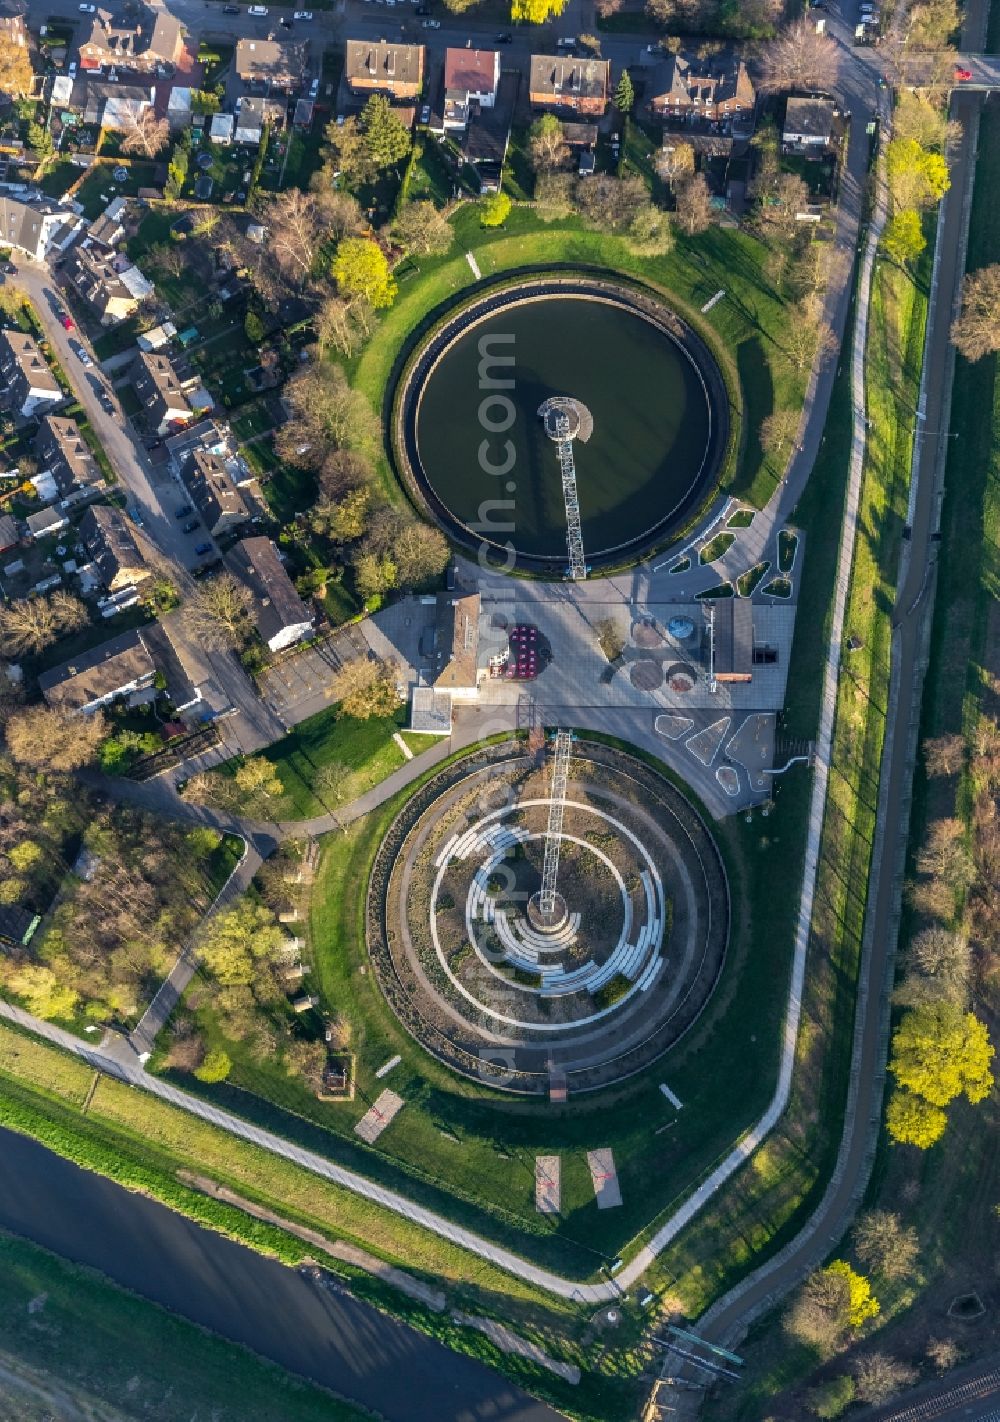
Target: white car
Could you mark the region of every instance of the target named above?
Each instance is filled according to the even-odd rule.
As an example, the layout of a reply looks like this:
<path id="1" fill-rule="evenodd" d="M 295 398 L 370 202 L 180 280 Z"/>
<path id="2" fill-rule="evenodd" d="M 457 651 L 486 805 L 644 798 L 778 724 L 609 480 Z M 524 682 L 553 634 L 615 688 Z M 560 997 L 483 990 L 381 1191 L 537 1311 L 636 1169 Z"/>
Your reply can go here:
<path id="1" fill-rule="evenodd" d="M 88 3 L 80 3 L 78 7 L 80 13 L 91 14 L 96 13 L 96 5 Z"/>
<path id="2" fill-rule="evenodd" d="M 256 17 L 266 17 L 269 11 L 267 6 L 253 5 L 248 8 L 248 15 Z"/>
<path id="3" fill-rule="evenodd" d="M 309 98 L 314 101 L 318 96 L 320 81 L 318 76 L 311 81 L 309 92 Z"/>
<path id="4" fill-rule="evenodd" d="M 299 11 L 293 13 L 293 19 L 296 21 L 312 21 L 313 17 L 313 12 L 309 11 Z"/>

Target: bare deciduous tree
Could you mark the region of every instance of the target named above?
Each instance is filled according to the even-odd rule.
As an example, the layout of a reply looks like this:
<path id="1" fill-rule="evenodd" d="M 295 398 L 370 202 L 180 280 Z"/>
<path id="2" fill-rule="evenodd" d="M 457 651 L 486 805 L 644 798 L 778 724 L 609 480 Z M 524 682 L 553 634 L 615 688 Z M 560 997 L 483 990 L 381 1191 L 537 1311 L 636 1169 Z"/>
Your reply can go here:
<path id="1" fill-rule="evenodd" d="M 923 742 L 923 748 L 926 773 L 931 777 L 945 777 L 957 774 L 964 764 L 965 752 L 965 742 L 963 737 L 956 733 L 948 733 L 936 738 L 929 738 Z"/>
<path id="2" fill-rule="evenodd" d="M 332 448 L 346 448 L 367 452 L 376 449 L 380 435 L 380 421 L 363 394 L 352 388 L 340 367 L 326 362 L 316 362 L 299 370 L 286 384 L 284 399 L 292 411 L 292 417 L 278 432 L 275 445 L 280 457 L 301 467 L 318 469 Z"/>
<path id="3" fill-rule="evenodd" d="M 686 235 L 691 236 L 706 231 L 713 221 L 713 212 L 710 193 L 707 182 L 702 174 L 696 174 L 678 183 L 676 193 L 676 220 L 678 225 Z"/>
<path id="4" fill-rule="evenodd" d="M 7 747 L 14 759 L 24 764 L 56 772 L 67 773 L 78 769 L 92 761 L 100 744 L 108 735 L 108 727 L 102 712 L 98 711 L 84 716 L 70 714 L 44 706 L 34 706 L 15 713 L 8 719 L 6 730 Z"/>
<path id="5" fill-rule="evenodd" d="M 15 657 L 37 653 L 53 643 L 61 636 L 80 629 L 90 621 L 86 606 L 77 598 L 65 590 L 58 590 L 48 598 L 38 597 L 17 600 L 0 605 L 0 649 L 6 655 Z"/>
<path id="6" fill-rule="evenodd" d="M 121 143 L 122 152 L 128 154 L 140 154 L 148 158 L 155 156 L 167 146 L 170 136 L 169 124 L 166 117 L 158 117 L 151 106 L 136 110 L 127 105 L 123 116 L 124 136 Z"/>
<path id="7" fill-rule="evenodd" d="M 251 610 L 252 596 L 246 584 L 229 572 L 222 572 L 213 577 L 203 579 L 195 590 L 185 601 L 182 614 L 191 633 L 206 646 L 220 648 L 233 648 L 244 644 L 252 632 Z"/>
<path id="8" fill-rule="evenodd" d="M 860 1358 L 856 1366 L 855 1373 L 858 1400 L 872 1404 L 884 1402 L 916 1381 L 918 1373 L 911 1366 L 881 1351 L 875 1351 Z"/>
<path id="9" fill-rule="evenodd" d="M 882 1210 L 869 1210 L 859 1216 L 852 1231 L 854 1247 L 859 1259 L 868 1268 L 880 1274 L 889 1282 L 904 1278 L 913 1271 L 919 1252 L 919 1242 L 915 1229 L 904 1226 L 898 1214 Z"/>
<path id="10" fill-rule="evenodd" d="M 800 415 L 795 409 L 783 408 L 774 411 L 763 420 L 760 431 L 760 442 L 765 453 L 777 463 L 783 463 L 791 452 L 798 430 Z"/>
<path id="11" fill-rule="evenodd" d="M 964 280 L 961 312 L 952 327 L 951 338 L 955 346 L 966 359 L 973 362 L 1000 349 L 1000 264 L 994 264 L 967 275 Z"/>
<path id="12" fill-rule="evenodd" d="M 838 53 L 836 44 L 827 34 L 818 32 L 814 23 L 805 17 L 793 22 L 773 41 L 766 46 L 763 53 L 761 87 L 772 92 L 801 88 L 810 90 L 831 91 L 836 87 L 838 71 Z"/>

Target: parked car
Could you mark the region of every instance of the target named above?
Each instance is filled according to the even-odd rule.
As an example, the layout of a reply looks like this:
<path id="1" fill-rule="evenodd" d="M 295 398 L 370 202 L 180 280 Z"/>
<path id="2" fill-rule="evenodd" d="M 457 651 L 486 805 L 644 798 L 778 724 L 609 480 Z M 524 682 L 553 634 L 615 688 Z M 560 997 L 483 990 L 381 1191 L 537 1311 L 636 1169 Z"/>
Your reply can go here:
<path id="1" fill-rule="evenodd" d="M 16 275 L 17 270 L 14 264 L 9 261 L 5 261 L 0 268 L 5 275 Z"/>
<path id="2" fill-rule="evenodd" d="M 509 31 L 495 35 L 495 43 L 502 45 L 512 44 L 513 40 L 513 35 Z"/>
<path id="3" fill-rule="evenodd" d="M 293 21 L 286 17 L 281 17 L 279 22 L 282 27 L 291 29 L 293 26 Z"/>
<path id="4" fill-rule="evenodd" d="M 973 71 L 964 67 L 956 66 L 954 73 L 954 79 L 958 82 L 967 82 L 973 79 Z"/>
<path id="5" fill-rule="evenodd" d="M 68 331 L 74 329 L 74 322 L 70 315 L 67 312 L 63 311 L 59 314 L 59 319 L 64 329 Z"/>
<path id="6" fill-rule="evenodd" d="M 298 11 L 293 13 L 293 20 L 311 22 L 313 18 L 313 12 L 309 11 Z"/>
<path id="7" fill-rule="evenodd" d="M 427 19 L 422 22 L 423 29 L 436 30 L 441 28 L 441 21 L 434 19 Z"/>
<path id="8" fill-rule="evenodd" d="M 269 11 L 267 6 L 253 5 L 248 8 L 247 12 L 250 16 L 259 17 L 266 17 Z"/>
<path id="9" fill-rule="evenodd" d="M 102 390 L 99 395 L 99 402 L 103 410 L 108 414 L 114 414 L 115 410 L 114 402 L 108 391 Z"/>
<path id="10" fill-rule="evenodd" d="M 570 49 L 575 48 L 577 41 L 577 36 L 565 36 L 557 40 L 557 48 L 564 49 Z"/>
<path id="11" fill-rule="evenodd" d="M 71 349 L 76 357 L 85 368 L 92 366 L 93 362 L 90 356 L 80 342 L 76 341 L 70 341 L 69 344 Z"/>
<path id="12" fill-rule="evenodd" d="M 209 541 L 196 546 L 194 551 L 196 555 L 200 556 L 212 552 L 213 548 L 213 544 Z"/>
<path id="13" fill-rule="evenodd" d="M 88 3 L 80 3 L 78 9 L 80 13 L 91 14 L 96 13 L 96 5 Z"/>
<path id="14" fill-rule="evenodd" d="M 225 14 L 234 14 L 238 15 L 240 12 L 240 6 L 232 4 L 227 4 L 223 6 L 222 12 Z"/>
<path id="15" fill-rule="evenodd" d="M 196 518 L 184 524 L 181 531 L 186 534 L 194 532 L 201 527 L 200 519 Z M 211 547 L 211 545 L 205 545 L 196 549 L 196 552 L 200 553 Z"/>
<path id="16" fill-rule="evenodd" d="M 431 112 L 431 106 L 428 104 L 424 104 L 421 108 L 419 118 L 419 122 L 425 125 L 429 123 Z"/>
<path id="17" fill-rule="evenodd" d="M 68 78 L 75 78 L 77 71 L 77 61 L 73 60 L 69 65 L 67 71 Z"/>
<path id="18" fill-rule="evenodd" d="M 176 511 L 175 516 L 178 519 L 184 518 L 190 515 L 193 511 L 192 505 L 190 503 L 186 503 Z"/>

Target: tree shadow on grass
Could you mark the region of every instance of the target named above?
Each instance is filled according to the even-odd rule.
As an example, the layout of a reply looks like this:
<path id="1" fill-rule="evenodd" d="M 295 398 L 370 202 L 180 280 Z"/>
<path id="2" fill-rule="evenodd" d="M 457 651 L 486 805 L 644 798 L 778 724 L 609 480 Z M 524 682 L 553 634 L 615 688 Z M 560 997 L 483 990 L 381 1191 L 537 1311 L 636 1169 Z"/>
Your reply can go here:
<path id="1" fill-rule="evenodd" d="M 765 456 L 760 441 L 760 428 L 763 421 L 772 411 L 774 406 L 774 388 L 770 369 L 765 357 L 761 338 L 755 337 L 741 343 L 736 349 L 736 363 L 744 401 L 744 425 L 737 473 L 730 491 L 735 496 L 747 499 L 765 464 Z"/>

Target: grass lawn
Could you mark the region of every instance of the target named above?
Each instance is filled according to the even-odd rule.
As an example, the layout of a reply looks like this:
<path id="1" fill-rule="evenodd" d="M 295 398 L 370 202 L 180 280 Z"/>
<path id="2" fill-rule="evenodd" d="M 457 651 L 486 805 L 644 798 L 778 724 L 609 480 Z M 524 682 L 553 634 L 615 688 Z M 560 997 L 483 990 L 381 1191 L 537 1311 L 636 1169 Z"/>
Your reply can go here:
<path id="1" fill-rule="evenodd" d="M 102 212 L 112 197 L 129 195 L 134 196 L 140 188 L 152 185 L 156 165 L 152 163 L 127 161 L 123 164 L 128 170 L 126 179 L 118 181 L 113 177 L 117 164 L 113 161 L 95 164 L 74 195 L 76 201 L 82 205 L 84 216 L 92 220 Z"/>
<path id="2" fill-rule="evenodd" d="M 81 175 L 83 171 L 80 167 L 66 159 L 55 159 L 50 162 L 38 183 L 39 188 L 47 195 L 56 198 L 63 196 L 72 185 Z"/>
<path id="3" fill-rule="evenodd" d="M 331 1239 L 347 1239 L 448 1291 L 455 1305 L 496 1316 L 542 1344 L 549 1352 L 586 1366 L 587 1357 L 576 1338 L 580 1325 L 572 1306 L 551 1300 L 486 1263 L 282 1159 L 236 1139 L 185 1112 L 106 1077 L 100 1077 L 84 1116 L 80 1111 L 94 1081 L 91 1069 L 47 1044 L 0 1023 L 0 1123 L 34 1137 L 62 1155 L 154 1197 L 206 1225 L 293 1265 L 320 1252 L 278 1229 L 177 1183 L 176 1170 L 186 1168 L 202 1173 L 275 1210 L 282 1218 L 317 1229 Z M 434 1315 L 373 1276 L 324 1257 L 324 1264 L 347 1279 L 357 1296 L 395 1314 L 460 1351 L 480 1358 L 586 1422 L 615 1422 L 630 1414 L 637 1391 L 634 1378 L 589 1377 L 586 1389 L 574 1390 L 531 1364 L 502 1355 L 477 1332 L 454 1326 L 448 1314 Z M 296 1416 L 279 1409 L 270 1416 Z"/>
<path id="4" fill-rule="evenodd" d="M 811 1110 L 828 1125 L 827 1157 L 831 1160 L 847 1085 L 848 1054 L 829 1051 L 829 1044 L 839 1036 L 847 1040 L 853 1024 L 854 991 L 866 903 L 889 678 L 891 637 L 890 619 L 906 509 L 912 447 L 912 418 L 919 388 L 931 253 L 929 249 L 914 280 L 886 262 L 879 265 L 873 286 L 866 360 L 868 408 L 872 418 L 845 628 L 862 639 L 841 678 L 811 951 L 823 966 L 807 977 L 806 1015 L 811 1028 L 801 1035 L 799 1074 L 793 1096 L 791 1123 Z M 721 1397 L 717 1414 L 721 1422 L 751 1422 L 770 1412 L 772 1398 L 808 1375 L 817 1364 L 809 1349 L 790 1348 L 779 1315 L 773 1314 L 754 1330 L 755 1345 L 743 1349 L 750 1362 L 745 1387 Z M 802 1154 L 802 1141 L 783 1131 L 774 1138 L 774 1168 L 785 1169 Z M 819 531 L 804 506 L 796 519 L 809 532 L 803 589 L 808 593 Z M 811 480 L 803 505 L 819 492 Z M 828 518 L 836 536 L 840 520 Z M 803 624 L 800 608 L 796 642 Z"/>
<path id="5" fill-rule="evenodd" d="M 326 797 L 326 804 L 319 799 L 313 789 L 317 771 L 334 761 L 350 767 L 350 773 L 340 794 L 339 802 L 349 802 L 379 783 L 405 763 L 405 757 L 393 739 L 393 733 L 406 723 L 406 711 L 401 709 L 394 717 L 359 720 L 340 714 L 335 706 L 301 723 L 260 754 L 275 765 L 285 791 L 283 796 L 267 802 L 268 818 L 305 819 L 336 809 L 337 801 Z M 226 762 L 220 769 L 234 773 L 239 761 Z"/>
<path id="6" fill-rule="evenodd" d="M 717 356 L 728 369 L 733 388 L 740 377 L 747 438 L 729 482 L 730 491 L 758 507 L 771 495 L 782 471 L 766 459 L 755 433 L 772 408 L 801 405 L 805 376 L 794 369 L 781 346 L 787 319 L 785 304 L 774 294 L 761 270 L 766 249 L 749 234 L 716 227 L 692 240 L 678 234 L 673 250 L 665 257 L 649 259 L 633 256 L 620 239 L 584 230 L 576 219 L 544 225 L 529 208 L 516 208 L 501 232 L 482 229 L 475 205 L 465 205 L 455 216 L 456 243 L 449 256 L 421 259 L 421 280 L 404 284 L 392 309 L 385 315 L 371 344 L 347 366 L 357 385 L 380 410 L 400 349 L 438 306 L 461 295 L 475 280 L 463 253 L 471 251 L 485 277 L 536 264 L 568 263 L 616 269 L 663 289 L 670 301 L 710 339 Z M 699 308 L 723 286 L 729 295 L 703 317 Z M 384 472 L 389 497 L 402 497 L 386 466 Z"/>

